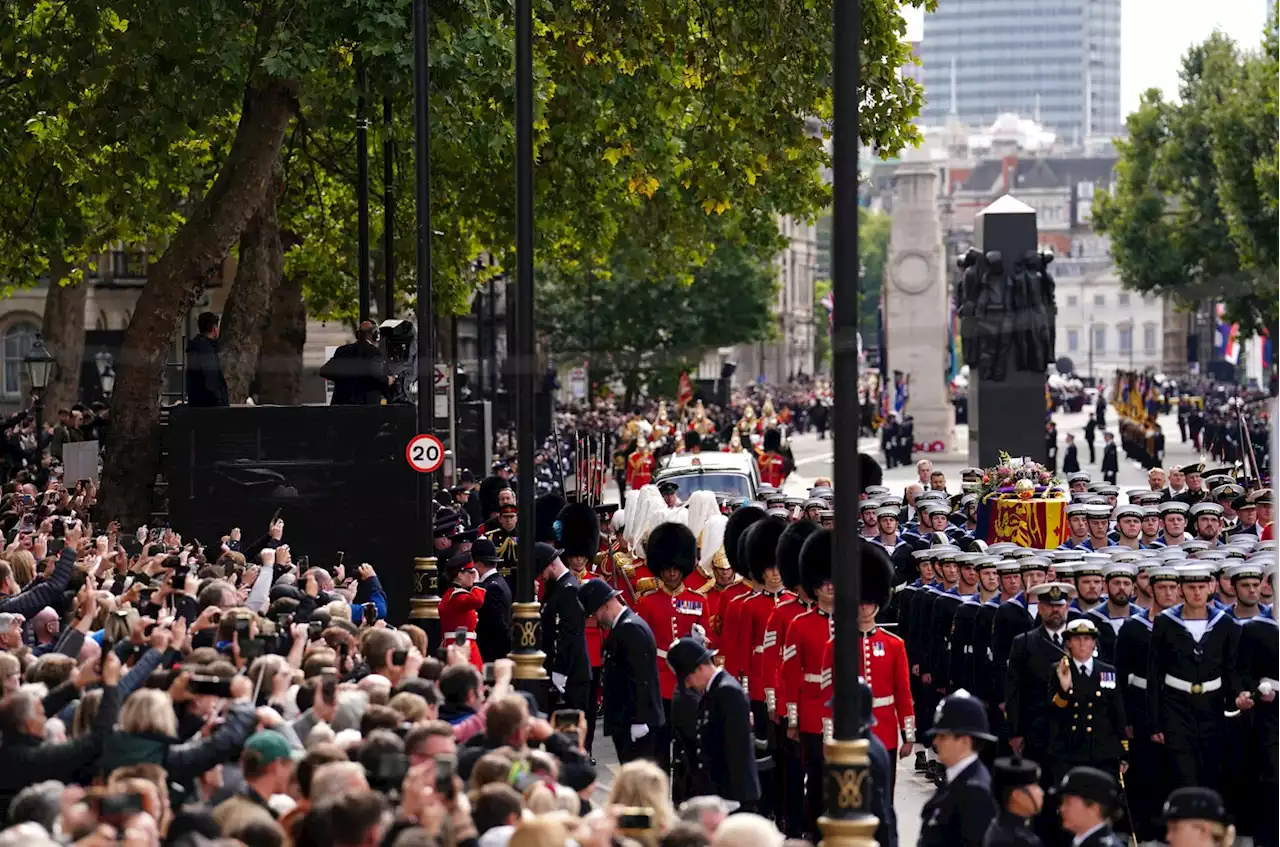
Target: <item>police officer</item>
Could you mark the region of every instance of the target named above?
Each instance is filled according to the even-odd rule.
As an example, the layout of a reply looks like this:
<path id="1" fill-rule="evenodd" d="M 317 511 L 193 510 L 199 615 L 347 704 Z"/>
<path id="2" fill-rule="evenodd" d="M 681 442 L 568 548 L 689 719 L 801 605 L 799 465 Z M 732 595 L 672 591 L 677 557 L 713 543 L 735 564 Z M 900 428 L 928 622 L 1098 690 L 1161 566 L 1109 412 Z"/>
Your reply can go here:
<path id="1" fill-rule="evenodd" d="M 1127 768 L 1125 751 L 1122 741 L 1127 723 L 1115 667 L 1094 657 L 1099 630 L 1092 619 L 1085 617 L 1067 622 L 1065 634 L 1068 653 L 1054 666 L 1057 688 L 1052 697 L 1049 712 L 1049 752 L 1055 771 L 1063 774 L 1073 766 L 1088 764 L 1113 774 Z"/>
<path id="2" fill-rule="evenodd" d="M 1234 838 L 1233 828 L 1228 825 L 1225 806 L 1221 797 L 1216 791 L 1204 787 L 1194 786 L 1176 789 L 1168 796 L 1163 809 L 1163 815 L 1166 826 L 1166 840 L 1171 847 L 1227 847 Z"/>
<path id="3" fill-rule="evenodd" d="M 1110 821 L 1119 802 L 1117 780 L 1107 772 L 1092 767 L 1083 766 L 1070 769 L 1061 782 L 1057 792 L 1061 799 L 1059 810 L 1063 828 L 1073 835 L 1071 847 L 1123 847 L 1123 843 L 1112 830 Z"/>
<path id="4" fill-rule="evenodd" d="M 1034 762 L 1016 757 L 995 759 L 991 777 L 993 794 L 999 807 L 998 816 L 990 825 L 983 839 L 982 847 L 1041 847 L 1042 843 L 1031 827 L 1032 819 L 1041 812 L 1044 801 L 1044 792 L 1039 784 L 1041 773 L 1039 766 Z"/>
<path id="5" fill-rule="evenodd" d="M 699 639 L 687 636 L 675 642 L 668 651 L 666 660 L 676 677 L 686 686 L 701 694 L 697 727 L 697 779 L 701 794 L 711 794 L 739 803 L 742 811 L 753 810 L 760 797 L 760 790 L 751 725 L 751 712 L 747 697 L 740 684 L 722 669 L 717 667 L 711 654 Z"/>
<path id="6" fill-rule="evenodd" d="M 938 704 L 929 733 L 946 778 L 922 808 L 922 824 L 918 841 L 919 847 L 980 847 L 987 831 L 997 814 L 988 771 L 978 757 L 981 743 L 996 741 L 989 731 L 985 708 L 981 702 L 963 689 L 947 696 Z"/>

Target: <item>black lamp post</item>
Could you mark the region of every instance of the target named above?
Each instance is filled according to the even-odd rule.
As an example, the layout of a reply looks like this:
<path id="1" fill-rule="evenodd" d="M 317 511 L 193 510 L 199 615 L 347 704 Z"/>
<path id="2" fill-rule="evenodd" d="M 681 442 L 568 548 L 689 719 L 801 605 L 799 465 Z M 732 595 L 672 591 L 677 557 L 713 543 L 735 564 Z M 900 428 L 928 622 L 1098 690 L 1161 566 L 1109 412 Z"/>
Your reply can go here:
<path id="1" fill-rule="evenodd" d="M 33 345 L 23 361 L 35 399 L 35 409 L 38 449 L 43 435 L 43 393 L 54 376 L 56 361 L 37 332 Z"/>

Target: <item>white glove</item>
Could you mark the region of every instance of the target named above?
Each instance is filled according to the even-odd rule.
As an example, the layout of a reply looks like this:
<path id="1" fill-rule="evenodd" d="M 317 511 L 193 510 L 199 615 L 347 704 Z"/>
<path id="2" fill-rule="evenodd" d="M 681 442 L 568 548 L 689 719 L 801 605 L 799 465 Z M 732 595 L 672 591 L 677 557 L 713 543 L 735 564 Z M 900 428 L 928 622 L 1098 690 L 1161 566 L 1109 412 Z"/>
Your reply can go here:
<path id="1" fill-rule="evenodd" d="M 704 627 L 698 623 L 694 623 L 692 626 L 691 633 L 694 638 L 705 644 L 706 642 L 706 632 Z"/>
<path id="2" fill-rule="evenodd" d="M 552 672 L 551 677 L 551 681 L 556 690 L 562 693 L 564 692 L 567 682 L 567 675 Z"/>
<path id="3" fill-rule="evenodd" d="M 649 727 L 645 724 L 634 724 L 630 726 L 630 734 L 632 742 L 634 742 L 646 736 L 649 732 Z"/>

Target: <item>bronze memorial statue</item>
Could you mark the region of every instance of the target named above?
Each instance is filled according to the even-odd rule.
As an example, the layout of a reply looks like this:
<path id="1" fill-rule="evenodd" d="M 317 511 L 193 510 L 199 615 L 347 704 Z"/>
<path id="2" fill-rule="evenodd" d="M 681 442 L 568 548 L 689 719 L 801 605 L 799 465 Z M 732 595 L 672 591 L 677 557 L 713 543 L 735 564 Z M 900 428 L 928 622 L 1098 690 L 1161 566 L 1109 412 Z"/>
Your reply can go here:
<path id="1" fill-rule="evenodd" d="M 1010 364 L 1019 371 L 1043 373 L 1055 354 L 1055 318 L 1054 282 L 1047 269 L 1054 257 L 1051 251 L 1028 251 L 1009 267 L 1000 251 L 983 252 L 972 247 L 957 261 L 962 275 L 956 288 L 955 301 L 965 362 L 979 379 L 1003 382 Z"/>

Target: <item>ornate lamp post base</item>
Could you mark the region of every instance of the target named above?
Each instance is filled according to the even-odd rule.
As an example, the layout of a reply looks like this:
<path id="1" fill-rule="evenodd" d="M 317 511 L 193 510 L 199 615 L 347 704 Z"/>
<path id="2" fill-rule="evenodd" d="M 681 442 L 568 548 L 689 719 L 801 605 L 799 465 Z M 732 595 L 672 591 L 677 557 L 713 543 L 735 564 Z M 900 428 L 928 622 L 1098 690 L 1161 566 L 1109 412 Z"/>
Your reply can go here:
<path id="1" fill-rule="evenodd" d="M 441 628 L 438 609 L 440 601 L 438 590 L 438 574 L 437 559 L 433 557 L 416 557 L 414 561 L 413 594 L 408 622 L 423 629 L 427 635 L 429 653 L 435 653 L 441 642 Z"/>
<path id="2" fill-rule="evenodd" d="M 543 666 L 547 656 L 539 649 L 541 642 L 541 626 L 540 603 L 535 601 L 526 603 L 513 603 L 513 609 L 511 636 L 512 650 L 509 657 L 515 663 L 514 682 L 516 688 L 533 694 L 541 706 L 546 707 L 548 674 Z"/>
<path id="3" fill-rule="evenodd" d="M 826 804 L 830 814 L 820 817 L 818 822 L 824 836 L 822 843 L 826 847 L 877 847 L 875 836 L 880 820 L 865 811 L 870 804 L 868 793 L 872 787 L 868 750 L 870 744 L 865 738 L 846 741 L 834 740 L 824 744 L 826 774 L 825 779 Z"/>

